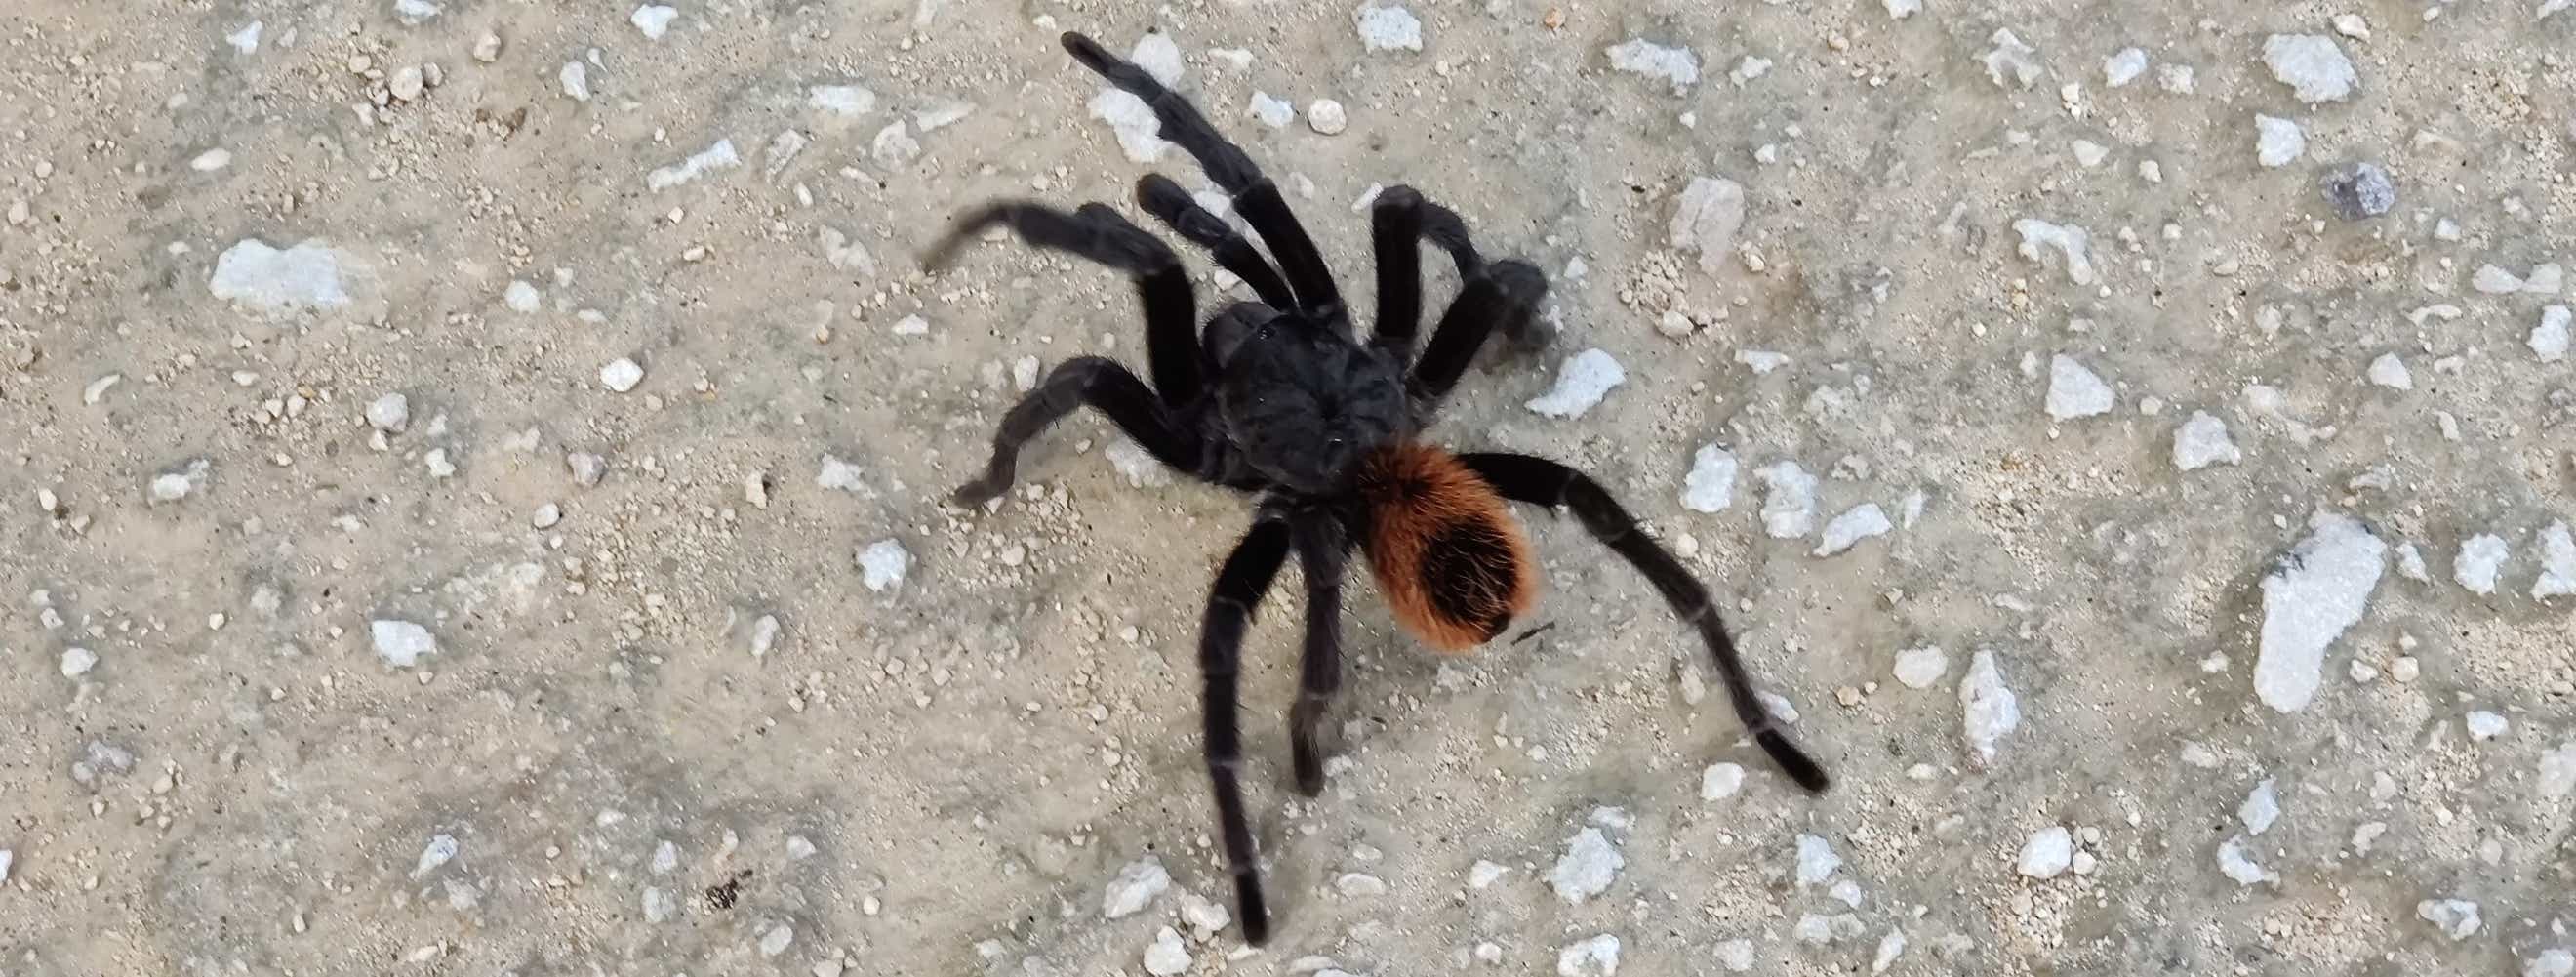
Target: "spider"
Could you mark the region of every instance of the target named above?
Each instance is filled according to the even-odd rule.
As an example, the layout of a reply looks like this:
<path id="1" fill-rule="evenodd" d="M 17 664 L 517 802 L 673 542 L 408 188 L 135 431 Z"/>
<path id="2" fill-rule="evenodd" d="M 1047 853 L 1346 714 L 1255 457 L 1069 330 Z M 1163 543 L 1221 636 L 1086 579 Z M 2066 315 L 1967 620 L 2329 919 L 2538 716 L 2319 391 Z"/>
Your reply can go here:
<path id="1" fill-rule="evenodd" d="M 1371 207 L 1378 299 L 1373 333 L 1359 341 L 1327 264 L 1270 180 L 1187 100 L 1078 32 L 1060 41 L 1079 63 L 1152 107 L 1162 137 L 1192 155 L 1266 247 L 1269 258 L 1170 179 L 1149 173 L 1136 187 L 1142 209 L 1211 255 L 1259 298 L 1227 305 L 1197 327 L 1192 286 L 1174 250 L 1100 202 L 1067 212 L 1029 201 L 996 201 L 966 214 L 923 258 L 926 268 L 946 268 L 969 238 L 1005 226 L 1029 244 L 1076 255 L 1132 275 L 1146 321 L 1151 387 L 1118 361 L 1087 355 L 1058 364 L 1002 418 L 985 471 L 951 497 L 972 510 L 1010 489 L 1021 447 L 1079 406 L 1094 408 L 1163 465 L 1257 498 L 1251 527 L 1221 564 L 1204 607 L 1199 646 L 1205 752 L 1224 851 L 1248 942 L 1265 944 L 1270 927 L 1240 781 L 1239 656 L 1250 618 L 1292 551 L 1302 566 L 1307 602 L 1299 692 L 1288 719 L 1296 790 L 1312 798 L 1326 782 L 1318 734 L 1342 684 L 1341 585 L 1351 549 L 1360 548 L 1396 620 L 1420 642 L 1441 653 L 1462 653 L 1496 638 L 1535 601 L 1537 564 L 1505 500 L 1569 510 L 1590 533 L 1636 568 L 1705 642 L 1738 716 L 1770 758 L 1806 791 L 1824 792 L 1829 776 L 1788 738 L 1759 700 L 1707 590 L 1592 477 L 1552 460 L 1511 453 L 1451 453 L 1421 438 L 1480 347 L 1499 329 L 1520 353 L 1546 344 L 1533 316 L 1547 283 L 1530 263 L 1482 258 L 1458 215 L 1404 185 L 1382 191 Z M 1422 310 L 1420 249 L 1425 240 L 1447 252 L 1464 283 L 1417 359 L 1415 346 Z"/>

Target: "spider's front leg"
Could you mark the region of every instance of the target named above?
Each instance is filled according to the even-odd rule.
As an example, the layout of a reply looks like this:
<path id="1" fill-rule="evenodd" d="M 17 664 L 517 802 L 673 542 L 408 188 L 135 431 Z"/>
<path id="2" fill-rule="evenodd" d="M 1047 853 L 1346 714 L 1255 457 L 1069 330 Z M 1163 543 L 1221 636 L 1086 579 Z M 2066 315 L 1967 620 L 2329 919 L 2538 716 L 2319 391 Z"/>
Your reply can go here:
<path id="1" fill-rule="evenodd" d="M 1291 543 L 1290 525 L 1276 513 L 1266 510 L 1225 561 L 1211 589 L 1203 616 L 1199 656 L 1203 682 L 1204 752 L 1210 774 L 1225 856 L 1238 895 L 1238 911 L 1247 941 L 1257 946 L 1266 942 L 1270 926 L 1259 875 L 1258 851 L 1246 812 L 1240 780 L 1242 757 L 1239 718 L 1240 650 L 1249 622 L 1283 563 Z"/>
<path id="2" fill-rule="evenodd" d="M 952 501 L 972 509 L 1008 491 L 1015 479 L 1017 457 L 1023 445 L 1076 408 L 1087 404 L 1109 417 L 1120 430 L 1166 466 L 1195 475 L 1204 472 L 1205 443 L 1196 426 L 1158 400 L 1139 378 L 1118 362 L 1102 357 L 1078 357 L 1058 365 L 1008 412 L 997 429 L 984 474 L 953 492 Z"/>

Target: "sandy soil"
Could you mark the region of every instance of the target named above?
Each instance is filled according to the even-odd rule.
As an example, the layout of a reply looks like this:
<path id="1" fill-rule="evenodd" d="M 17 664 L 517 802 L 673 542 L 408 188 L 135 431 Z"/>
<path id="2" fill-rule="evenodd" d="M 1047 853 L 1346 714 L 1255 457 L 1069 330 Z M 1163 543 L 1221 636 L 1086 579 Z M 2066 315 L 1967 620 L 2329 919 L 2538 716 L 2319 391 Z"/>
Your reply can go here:
<path id="1" fill-rule="evenodd" d="M 2576 378 L 2542 326 L 2568 292 L 2543 265 L 2576 259 L 2576 16 L 2532 0 L 2243 4 L 1811 2 L 1411 0 L 1422 50 L 1367 51 L 1346 5 L 677 0 L 667 25 L 628 6 L 491 0 L 158 3 L 19 0 L 0 10 L 0 534 L 0 974 L 1138 974 L 1189 957 L 1189 973 L 1597 973 L 1610 935 L 1621 974 L 2569 974 L 2576 945 L 2576 598 L 2550 595 L 2550 525 L 2576 516 Z M 1567 520 L 1529 514 L 1550 573 L 1534 636 L 1444 662 L 1413 647 L 1356 581 L 1336 780 L 1311 803 L 1287 789 L 1285 728 L 1301 599 L 1291 570 L 1247 645 L 1248 771 L 1281 929 L 1258 954 L 1196 904 L 1227 901 L 1198 744 L 1195 625 L 1209 576 L 1249 514 L 1238 496 L 1122 475 L 1105 422 L 1080 415 L 1031 448 L 1014 499 L 990 514 L 945 507 L 1028 371 L 1078 353 L 1142 354 L 1132 291 L 1109 272 L 1002 244 L 928 277 L 914 257 L 962 207 L 1000 194 L 1124 203 L 1138 175 L 1053 36 L 1072 27 L 1124 48 L 1160 28 L 1186 57 L 1181 83 L 1282 182 L 1364 308 L 1366 190 L 1403 181 L 1464 213 L 1483 248 L 1549 269 L 1557 349 L 1469 374 L 1440 437 L 1558 456 L 1600 474 L 1720 592 L 1759 675 L 1840 782 L 1806 798 L 1750 749 L 1654 593 Z M 2358 620 L 2331 635 L 2311 702 L 2284 711 L 2256 691 L 2266 617 L 2316 615 L 2265 593 L 2320 511 L 2353 515 L 2378 542 Z M 1692 177 L 1740 183 L 1748 216 L 1706 261 L 1668 233 Z M 1563 356 L 1596 347 L 1625 365 L 1626 382 L 1577 419 L 1529 411 Z M 2311 102 L 2264 63 L 2272 35 L 2313 35 L 2354 66 L 2350 90 Z M 2018 707 L 1989 760 L 1964 736 L 1961 684 L 1983 650 Z M 1757 469 L 1787 461 L 1818 477 L 1813 528 L 1774 537 Z M 1621 855 L 1606 892 L 1567 900 L 1548 878 L 1588 826 Z M 2360 160 L 2393 175 L 2394 209 L 2346 220 L 2320 183 Z M 1740 461 L 1722 512 L 1684 508 L 1684 475 L 1709 443 Z M 1688 85 L 1616 69 L 1607 50 L 1636 38 L 1693 52 Z M 1104 889 L 1149 856 L 1173 883 L 1139 913 L 1103 919 Z M 1817 526 L 1867 502 L 1899 525 L 1820 558 Z M 2182 471 L 2174 439 L 2198 411 L 2224 426 L 2233 457 Z M 903 580 L 872 589 L 857 554 L 888 539 L 910 554 Z M 2257 146 L 2262 116 L 2298 125 L 2304 152 L 2268 167 Z M 2025 233 L 2081 229 L 2090 272 Z M 1319 97 L 1347 106 L 1347 132 L 1319 134 L 1304 111 Z M 1258 90 L 1301 110 L 1278 129 L 1246 110 Z M 1741 789 L 1704 798 L 1705 770 L 1731 762 Z"/>

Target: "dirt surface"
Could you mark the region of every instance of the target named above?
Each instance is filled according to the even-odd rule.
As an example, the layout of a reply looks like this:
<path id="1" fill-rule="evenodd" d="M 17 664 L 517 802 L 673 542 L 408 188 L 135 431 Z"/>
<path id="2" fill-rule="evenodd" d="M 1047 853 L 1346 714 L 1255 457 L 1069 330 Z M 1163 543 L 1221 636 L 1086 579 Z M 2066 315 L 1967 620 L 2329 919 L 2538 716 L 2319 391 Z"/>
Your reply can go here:
<path id="1" fill-rule="evenodd" d="M 674 11 L 503 0 L 156 3 L 20 0 L 0 10 L 0 534 L 0 975 L 629 974 L 1589 973 L 1666 974 L 2569 974 L 2576 966 L 2576 597 L 2555 595 L 2576 468 L 2576 371 L 2547 336 L 2576 239 L 2576 15 L 2539 0 L 2322 4 L 1408 0 L 1421 49 L 1369 50 L 1404 18 L 1288 3 L 676 2 Z M 1249 505 L 1223 490 L 1123 474 L 1107 423 L 1083 413 L 1030 447 L 1012 498 L 992 513 L 946 507 L 1027 378 L 1072 354 L 1143 355 L 1134 292 L 1111 272 L 1003 242 L 928 276 L 915 257 L 963 207 L 999 195 L 1128 203 L 1140 165 L 1089 107 L 1102 88 L 1055 45 L 1071 28 L 1123 50 L 1160 29 L 1184 56 L 1180 85 L 1285 186 L 1366 320 L 1368 188 L 1405 182 L 1464 213 L 1481 247 L 1548 270 L 1553 350 L 1471 371 L 1437 434 L 1456 447 L 1537 451 L 1595 471 L 1716 589 L 1754 667 L 1839 783 L 1808 798 L 1750 748 L 1673 615 L 1573 521 L 1531 511 L 1548 593 L 1508 640 L 1451 661 L 1418 650 L 1355 579 L 1334 781 L 1299 800 L 1285 770 L 1302 588 L 1286 573 L 1246 645 L 1247 773 L 1280 929 L 1258 954 L 1199 902 L 1229 905 L 1198 742 L 1197 616 Z M 1571 419 L 1526 408 L 1586 348 L 1620 362 L 1626 382 Z M 1672 233 L 1693 178 L 1740 186 L 1746 215 L 1734 235 Z M 2393 210 L 2347 219 L 2322 185 L 2358 161 L 2391 175 Z M 1714 443 L 1736 460 L 1723 510 L 1682 505 L 1695 453 Z M 1151 857 L 1172 882 L 1138 912 L 1103 918 L 1113 878 Z M 2273 35 L 2308 35 L 2352 65 L 2266 66 Z M 1821 541 L 1864 503 L 1893 525 L 1828 556 Z M 1682 62 L 1631 40 L 1689 51 L 1687 83 L 1614 66 Z M 1254 117 L 1256 91 L 1298 109 L 1282 128 Z M 1343 104 L 1347 130 L 1317 132 L 1313 100 Z M 1817 479 L 1803 522 L 1783 463 Z M 1155 164 L 1196 190 L 1205 180 L 1175 151 Z M 1604 891 L 1549 880 L 1606 865 Z"/>

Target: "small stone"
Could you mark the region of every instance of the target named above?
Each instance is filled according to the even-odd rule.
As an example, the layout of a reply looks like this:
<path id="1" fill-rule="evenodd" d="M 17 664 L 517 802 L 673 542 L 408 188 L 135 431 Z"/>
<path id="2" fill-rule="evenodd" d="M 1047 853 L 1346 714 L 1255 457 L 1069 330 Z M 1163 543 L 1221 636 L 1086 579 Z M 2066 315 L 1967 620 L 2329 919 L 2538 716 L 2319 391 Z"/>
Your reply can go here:
<path id="1" fill-rule="evenodd" d="M 1579 417 L 1601 402 L 1610 390 L 1624 383 L 1627 376 L 1620 364 L 1605 351 L 1593 347 L 1570 357 L 1560 369 L 1554 386 L 1548 394 L 1526 402 L 1526 408 L 1547 417 L 1565 419 Z"/>
<path id="2" fill-rule="evenodd" d="M 2282 167 L 2302 157 L 2307 147 L 2304 132 L 2297 122 L 2288 119 L 2258 114 L 2256 118 L 2258 163 L 2267 168 Z"/>
<path id="3" fill-rule="evenodd" d="M 1667 239 L 1673 248 L 1695 252 L 1701 271 L 1714 275 L 1719 273 L 1733 251 L 1747 213 L 1747 199 L 1744 186 L 1732 180 L 1715 177 L 1698 176 L 1691 179 L 1677 198 L 1674 213 L 1667 226 Z"/>
<path id="4" fill-rule="evenodd" d="M 2217 863 L 2224 875 L 2241 886 L 2249 886 L 2266 883 L 2278 884 L 2278 876 L 2252 860 L 2245 852 L 2246 839 L 2239 834 L 2220 844 L 2216 855 Z"/>
<path id="5" fill-rule="evenodd" d="M 2060 421 L 2105 414 L 2115 405 L 2115 393 L 2101 378 L 2072 357 L 2060 354 L 2051 357 L 2050 383 L 2045 400 L 2045 409 L 2050 417 Z"/>
<path id="6" fill-rule="evenodd" d="M 1711 444 L 1699 448 L 1694 454 L 1692 466 L 1686 477 L 1680 496 L 1680 503 L 1688 510 L 1701 513 L 1719 513 L 1730 507 L 1739 465 L 1734 455 L 1718 445 Z"/>
<path id="7" fill-rule="evenodd" d="M 2089 233 L 2082 228 L 2071 224 L 2058 224 L 2034 218 L 2016 219 L 2012 226 L 2021 240 L 2016 250 L 2021 257 L 2031 262 L 2043 262 L 2047 251 L 2054 250 L 2060 255 L 2069 281 L 2077 286 L 2089 286 L 2097 282 L 2098 272 L 2089 255 Z"/>
<path id="8" fill-rule="evenodd" d="M 2259 837 L 2275 823 L 2280 814 L 2274 778 L 2264 778 L 2248 795 L 2238 808 L 2237 814 L 2248 835 Z"/>
<path id="9" fill-rule="evenodd" d="M 1317 99 L 1310 103 L 1307 110 L 1308 125 L 1317 133 L 1329 136 L 1344 133 L 1348 124 L 1347 112 L 1342 103 L 1331 99 Z"/>
<path id="10" fill-rule="evenodd" d="M 416 101 L 425 93 L 426 81 L 423 70 L 417 66 L 405 66 L 394 72 L 387 81 L 387 92 L 396 101 L 407 103 Z"/>
<path id="11" fill-rule="evenodd" d="M 2311 520 L 2311 533 L 2287 553 L 2261 583 L 2264 615 L 2253 682 L 2259 698 L 2279 713 L 2295 712 L 2307 706 L 2321 685 L 2324 650 L 2363 616 L 2369 598 L 2383 574 L 2388 546 L 2357 520 L 2343 514 L 2321 513 Z"/>
<path id="12" fill-rule="evenodd" d="M 2172 461 L 2180 470 L 2189 472 L 2217 464 L 2239 464 L 2242 459 L 2241 451 L 2234 443 L 2224 422 L 2202 410 L 2196 412 L 2176 430 L 2172 447 Z"/>
<path id="13" fill-rule="evenodd" d="M 1819 545 L 1811 552 L 1814 557 L 1826 557 L 1836 555 L 1848 549 L 1862 540 L 1884 535 L 1893 529 L 1893 524 L 1876 503 L 1863 503 L 1840 514 L 1826 524 L 1821 535 Z"/>
<path id="14" fill-rule="evenodd" d="M 1334 880 L 1334 887 L 1337 892 L 1346 897 L 1361 898 L 1385 895 L 1389 888 L 1383 879 L 1363 873 L 1343 873 Z"/>
<path id="15" fill-rule="evenodd" d="M 2016 869 L 2021 875 L 2039 879 L 2051 879 L 2063 873 L 2071 866 L 2074 849 L 2071 833 L 2064 826 L 2052 825 L 2033 834 L 2025 841 L 2018 854 Z"/>
<path id="16" fill-rule="evenodd" d="M 1625 864 L 1624 859 L 1600 829 L 1588 827 L 1569 840 L 1567 849 L 1555 864 L 1549 876 L 1551 886 L 1562 900 L 1569 903 L 1580 903 L 1607 890 Z"/>
<path id="17" fill-rule="evenodd" d="M 389 392 L 372 401 L 364 412 L 365 419 L 373 428 L 388 434 L 400 434 L 407 428 L 410 412 L 407 396 L 399 392 Z"/>
<path id="18" fill-rule="evenodd" d="M 592 92 L 588 83 L 586 66 L 580 60 L 564 63 L 558 72 L 559 87 L 564 94 L 577 102 L 588 102 L 592 97 Z"/>
<path id="19" fill-rule="evenodd" d="M 1797 884 L 1802 887 L 1812 886 L 1827 881 L 1845 863 L 1824 838 L 1810 834 L 1801 834 L 1796 837 L 1796 852 L 1794 873 Z"/>
<path id="20" fill-rule="evenodd" d="M 863 469 L 858 465 L 829 454 L 821 456 L 815 484 L 823 488 L 856 493 L 866 491 Z"/>
<path id="21" fill-rule="evenodd" d="M 410 877 L 416 879 L 422 878 L 453 860 L 460 852 L 461 846 L 456 838 L 448 834 L 438 834 L 430 838 L 417 858 Z"/>
<path id="22" fill-rule="evenodd" d="M 1903 953 L 1907 946 L 1907 939 L 1901 930 L 1892 929 L 1881 938 L 1873 957 L 1871 968 L 1872 974 L 1884 974 Z"/>
<path id="23" fill-rule="evenodd" d="M 426 627 L 413 622 L 395 619 L 379 619 L 370 622 L 370 636 L 376 654 L 388 664 L 397 668 L 411 668 L 418 664 L 421 657 L 438 651 L 436 640 Z"/>
<path id="24" fill-rule="evenodd" d="M 1720 966 L 1729 973 L 1742 973 L 1750 971 L 1756 962 L 1756 949 L 1752 941 L 1740 938 L 1723 941 L 1715 946 L 1713 955 Z"/>
<path id="25" fill-rule="evenodd" d="M 1621 942 L 1615 935 L 1600 934 L 1562 948 L 1558 957 L 1556 970 L 1559 977 L 1612 977 L 1617 973 Z"/>
<path id="26" fill-rule="evenodd" d="M 845 118 L 854 118 L 871 113 L 879 100 L 871 89 L 859 84 L 827 84 L 809 87 L 807 104 L 813 108 Z"/>
<path id="27" fill-rule="evenodd" d="M 2506 732 L 2510 724 L 2506 717 L 2496 712 L 2485 710 L 2474 710 L 2467 714 L 2464 721 L 2465 729 L 2474 741 L 2483 741 L 2492 739 Z"/>
<path id="28" fill-rule="evenodd" d="M 1222 904 L 1185 891 L 1182 895 L 1181 919 L 1193 930 L 1193 935 L 1204 941 L 1231 925 L 1232 912 Z"/>
<path id="29" fill-rule="evenodd" d="M 1147 856 L 1124 867 L 1105 887 L 1102 903 L 1102 915 L 1108 919 L 1120 919 L 1143 910 L 1168 889 L 1171 881 L 1167 871 L 1156 857 Z"/>
<path id="30" fill-rule="evenodd" d="M 2263 55 L 2265 63 L 2276 80 L 2291 87 L 2296 98 L 2311 105 L 2348 99 L 2359 82 L 2355 68 L 2331 37 L 2312 34 L 2275 34 L 2266 39 Z"/>
<path id="31" fill-rule="evenodd" d="M 667 921 L 677 914 L 678 902 L 671 893 L 659 887 L 649 886 L 642 890 L 640 898 L 640 907 L 645 921 L 649 924 L 659 924 Z"/>
<path id="32" fill-rule="evenodd" d="M 648 4 L 638 7 L 630 16 L 630 22 L 646 39 L 656 41 L 662 39 L 679 12 L 670 6 Z"/>
<path id="33" fill-rule="evenodd" d="M 88 674 L 99 662 L 98 656 L 87 648 L 74 646 L 66 649 L 60 657 L 59 670 L 64 677 L 76 679 Z"/>
<path id="34" fill-rule="evenodd" d="M 1468 886 L 1475 890 L 1482 890 L 1490 887 L 1509 871 L 1506 867 L 1488 860 L 1479 859 L 1470 868 L 1467 879 Z"/>
<path id="35" fill-rule="evenodd" d="M 2499 582 L 2503 565 L 2510 556 L 2510 545 L 2501 537 L 2491 534 L 2478 534 L 2464 542 L 2455 561 L 2453 578 L 2456 583 L 2473 593 L 2484 596 L 2493 594 Z"/>
<path id="36" fill-rule="evenodd" d="M 1606 48 L 1605 54 L 1611 67 L 1615 70 L 1665 81 L 1671 84 L 1675 95 L 1681 95 L 1699 79 L 1700 63 L 1696 54 L 1686 47 L 1669 47 L 1640 38 L 1633 38 L 1625 42 Z"/>
<path id="37" fill-rule="evenodd" d="M 622 357 L 603 366 L 599 371 L 598 377 L 602 386 L 614 392 L 623 393 L 631 391 L 640 383 L 644 376 L 644 369 L 632 359 Z"/>
<path id="38" fill-rule="evenodd" d="M 900 586 L 907 575 L 912 557 L 899 541 L 892 539 L 882 539 L 871 544 L 859 551 L 856 561 L 862 573 L 862 583 L 872 592 L 882 593 Z"/>
<path id="39" fill-rule="evenodd" d="M 2525 284 L 2521 278 L 2491 263 L 2480 265 L 2473 274 L 2471 285 L 2478 292 L 2491 295 L 2508 294 L 2522 290 Z"/>
<path id="40" fill-rule="evenodd" d="M 899 120 L 882 127 L 872 138 L 870 145 L 870 157 L 883 167 L 899 167 L 917 158 L 922 150 L 920 143 L 911 135 L 907 122 Z"/>
<path id="41" fill-rule="evenodd" d="M 1718 763 L 1704 768 L 1700 794 L 1703 801 L 1715 801 L 1731 797 L 1739 791 L 1745 779 L 1745 773 L 1742 766 L 1732 763 Z"/>
<path id="42" fill-rule="evenodd" d="M 1990 47 L 1979 59 L 1994 84 L 2000 87 L 2030 88 L 2044 71 L 2036 57 L 2037 51 L 2020 40 L 2011 30 L 1998 28 L 1989 38 Z"/>
<path id="43" fill-rule="evenodd" d="M 586 488 L 596 486 L 603 479 L 606 467 L 604 459 L 596 454 L 576 451 L 567 453 L 566 462 L 569 473 L 577 485 Z"/>
<path id="44" fill-rule="evenodd" d="M 540 505 L 531 516 L 531 527 L 541 530 L 553 528 L 561 521 L 561 508 L 555 503 L 549 502 Z"/>
<path id="45" fill-rule="evenodd" d="M 14 851 L 9 849 L 0 849 L 0 885 L 7 882 L 14 863 Z"/>
<path id="46" fill-rule="evenodd" d="M 1164 926 L 1159 929 L 1153 942 L 1143 953 L 1142 964 L 1145 970 L 1156 977 L 1173 977 L 1186 971 L 1192 966 L 1193 960 L 1180 934 L 1170 926 Z"/>
<path id="47" fill-rule="evenodd" d="M 2576 314 L 2568 306 L 2553 304 L 2543 308 L 2538 324 L 2528 334 L 2527 344 L 2540 362 L 2554 364 L 2566 359 L 2571 343 L 2571 321 L 2576 319 Z"/>
<path id="48" fill-rule="evenodd" d="M 2333 172 L 2324 182 L 2323 192 L 2341 218 L 2356 221 L 2381 216 L 2393 209 L 2397 196 L 2393 181 L 2387 171 L 2376 163 L 2362 162 Z"/>
<path id="49" fill-rule="evenodd" d="M 471 49 L 471 57 L 479 63 L 491 64 L 497 61 L 503 51 L 503 39 L 496 33 L 486 31 L 478 36 Z"/>
<path id="50" fill-rule="evenodd" d="M 2144 75 L 2149 65 L 2149 57 L 2142 49 L 2133 46 L 2125 48 L 2106 59 L 2104 65 L 2104 72 L 2107 85 L 2113 88 L 2125 87 Z"/>
<path id="51" fill-rule="evenodd" d="M 2571 531 L 2569 524 L 2563 520 L 2552 523 L 2540 533 L 2542 568 L 2531 587 L 2530 595 L 2535 600 L 2576 595 L 2576 531 Z"/>
<path id="52" fill-rule="evenodd" d="M 505 305 L 514 312 L 529 314 L 537 312 L 541 307 L 541 295 L 534 285 L 523 280 L 514 280 L 505 288 L 504 297 Z"/>
<path id="53" fill-rule="evenodd" d="M 770 925 L 758 939 L 758 949 L 763 957 L 776 957 L 783 953 L 793 944 L 795 936 L 792 926 L 782 921 Z"/>
<path id="54" fill-rule="evenodd" d="M 456 474 L 457 468 L 448 455 L 447 448 L 433 448 L 422 456 L 423 465 L 433 479 L 443 479 L 451 477 Z"/>
<path id="55" fill-rule="evenodd" d="M 2003 738 L 2017 730 L 2021 720 L 2017 696 L 2004 684 L 1993 651 L 1981 649 L 1973 654 L 1970 665 L 1959 686 L 1959 695 L 1963 709 L 1963 736 L 1981 763 L 1991 763 Z"/>
<path id="56" fill-rule="evenodd" d="M 748 647 L 754 658 L 761 658 L 774 649 L 781 630 L 780 620 L 774 614 L 765 614 L 754 620 L 748 635 Z M 794 851 L 800 842 L 810 849 L 811 844 L 800 838 L 791 838 L 789 842 L 791 858 L 795 858 Z"/>
<path id="57" fill-rule="evenodd" d="M 1818 480 L 1793 461 L 1783 460 L 1756 470 L 1755 477 L 1766 485 L 1766 496 L 1760 512 L 1767 536 L 1778 539 L 1802 538 L 1815 529 L 1816 491 Z"/>
<path id="58" fill-rule="evenodd" d="M 1902 650 L 1896 654 L 1893 669 L 1894 678 L 1909 688 L 1924 689 L 1932 687 L 1946 673 L 1947 661 L 1946 653 L 1936 645 Z"/>
<path id="59" fill-rule="evenodd" d="M 2478 932 L 2482 927 L 2479 904 L 2471 901 L 2454 898 L 2422 900 L 2416 910 L 2419 918 L 2434 925 L 2437 929 L 2454 942 L 2462 941 Z"/>
<path id="60" fill-rule="evenodd" d="M 232 161 L 232 152 L 219 147 L 206 150 L 190 160 L 190 168 L 198 172 L 213 172 L 225 168 Z"/>
<path id="61" fill-rule="evenodd" d="M 1372 53 L 1398 50 L 1423 51 L 1422 24 L 1414 14 L 1399 4 L 1380 0 L 1367 0 L 1353 12 L 1353 21 L 1364 50 Z"/>
<path id="62" fill-rule="evenodd" d="M 2368 368 L 2367 379 L 2374 385 L 2397 390 L 2411 390 L 2413 386 L 2410 372 L 2400 357 L 2393 353 L 2384 353 L 2372 361 Z"/>
<path id="63" fill-rule="evenodd" d="M 1256 90 L 1251 97 L 1247 110 L 1257 120 L 1274 129 L 1284 128 L 1294 120 L 1297 112 L 1293 103 Z"/>

